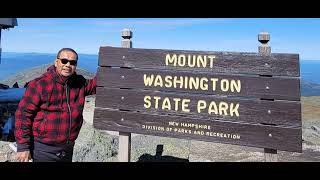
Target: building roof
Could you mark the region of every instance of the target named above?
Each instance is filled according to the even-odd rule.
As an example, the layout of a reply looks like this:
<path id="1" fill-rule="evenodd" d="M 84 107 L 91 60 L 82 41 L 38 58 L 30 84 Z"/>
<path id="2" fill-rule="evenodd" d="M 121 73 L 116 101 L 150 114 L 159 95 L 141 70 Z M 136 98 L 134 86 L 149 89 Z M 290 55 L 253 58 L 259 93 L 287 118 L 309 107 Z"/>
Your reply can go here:
<path id="1" fill-rule="evenodd" d="M 0 18 L 0 29 L 2 29 L 13 28 L 13 27 L 18 25 L 17 20 L 17 18 Z"/>

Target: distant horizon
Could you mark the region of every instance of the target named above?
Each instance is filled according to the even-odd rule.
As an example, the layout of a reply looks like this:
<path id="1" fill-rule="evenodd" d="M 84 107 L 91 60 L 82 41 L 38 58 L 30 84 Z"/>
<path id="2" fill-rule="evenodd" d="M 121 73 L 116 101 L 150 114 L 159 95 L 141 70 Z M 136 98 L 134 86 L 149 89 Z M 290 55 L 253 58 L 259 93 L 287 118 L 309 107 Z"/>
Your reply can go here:
<path id="1" fill-rule="evenodd" d="M 18 53 L 33 54 L 46 54 L 55 55 L 58 53 L 54 53 L 42 52 L 21 52 L 7 51 L 6 52 L 2 51 L 2 53 Z M 94 54 L 80 53 L 78 51 L 78 54 L 87 55 L 97 55 L 99 54 Z"/>
<path id="2" fill-rule="evenodd" d="M 4 52 L 2 57 L 2 61 L 0 65 L 0 80 L 3 79 L 20 71 L 43 64 L 53 63 L 56 56 L 56 53 L 50 53 L 28 52 L 17 52 L 11 51 L 9 52 Z M 300 57 L 300 72 L 301 72 L 300 76 L 301 78 L 315 83 L 320 84 L 320 73 L 319 69 L 320 65 L 320 60 L 315 60 L 301 59 Z M 98 55 L 94 54 L 79 54 L 80 57 L 78 65 L 79 68 L 83 68 L 93 73 L 97 72 L 98 64 Z"/>
<path id="3" fill-rule="evenodd" d="M 41 54 L 52 55 L 56 55 L 56 53 L 40 52 L 19 52 L 9 51 L 5 51 L 7 52 L 2 52 L 3 54 L 6 53 L 19 53 L 23 54 L 21 53 L 30 54 Z M 320 61 L 320 59 L 311 59 L 301 58 L 300 56 L 300 60 L 311 61 Z M 94 54 L 80 53 L 78 52 L 79 55 L 85 55 L 94 56 L 98 56 L 98 54 Z M 223 52 L 232 52 L 230 51 L 220 51 Z M 235 52 L 241 52 L 239 51 L 232 51 Z M 293 53 L 291 54 L 295 54 L 297 53 Z M 252 53 L 254 53 L 253 51 Z M 0 64 L 1 66 L 1 62 Z"/>

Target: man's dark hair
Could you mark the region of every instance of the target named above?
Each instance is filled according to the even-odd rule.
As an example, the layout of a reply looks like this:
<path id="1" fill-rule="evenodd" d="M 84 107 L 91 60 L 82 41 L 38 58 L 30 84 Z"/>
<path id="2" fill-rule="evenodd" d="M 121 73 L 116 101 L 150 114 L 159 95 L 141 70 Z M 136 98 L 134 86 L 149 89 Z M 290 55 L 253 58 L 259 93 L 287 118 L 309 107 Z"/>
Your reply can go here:
<path id="1" fill-rule="evenodd" d="M 60 50 L 59 51 L 57 54 L 57 58 L 59 58 L 61 53 L 65 51 L 68 51 L 74 53 L 76 56 L 76 60 L 78 60 L 78 55 L 76 51 L 71 48 L 63 48 Z"/>

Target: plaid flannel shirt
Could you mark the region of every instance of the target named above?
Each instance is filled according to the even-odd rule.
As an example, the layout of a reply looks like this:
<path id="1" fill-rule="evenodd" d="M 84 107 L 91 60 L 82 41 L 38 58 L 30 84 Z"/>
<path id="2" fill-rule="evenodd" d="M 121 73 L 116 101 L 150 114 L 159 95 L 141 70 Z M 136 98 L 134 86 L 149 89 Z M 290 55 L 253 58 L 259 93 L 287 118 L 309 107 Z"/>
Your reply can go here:
<path id="1" fill-rule="evenodd" d="M 95 94 L 96 92 L 96 78 L 88 80 L 80 75 L 74 74 L 65 82 L 57 75 L 54 64 L 47 69 L 49 70 L 41 76 L 29 82 L 28 86 L 19 104 L 15 114 L 16 121 L 15 124 L 15 135 L 17 143 L 17 148 L 18 152 L 30 150 L 32 139 L 48 144 L 57 144 L 74 143 L 80 131 L 83 121 L 83 114 L 82 116 L 85 100 L 85 96 Z"/>

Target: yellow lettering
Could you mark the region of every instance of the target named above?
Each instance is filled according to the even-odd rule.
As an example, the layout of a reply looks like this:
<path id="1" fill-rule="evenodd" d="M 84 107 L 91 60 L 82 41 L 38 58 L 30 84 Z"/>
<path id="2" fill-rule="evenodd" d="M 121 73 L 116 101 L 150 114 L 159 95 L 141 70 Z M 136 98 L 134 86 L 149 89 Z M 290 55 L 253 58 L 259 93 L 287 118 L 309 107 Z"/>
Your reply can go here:
<path id="1" fill-rule="evenodd" d="M 188 78 L 190 77 L 185 76 L 184 83 L 184 88 L 187 89 L 188 89 Z"/>
<path id="2" fill-rule="evenodd" d="M 170 62 L 172 64 L 173 62 L 173 66 L 176 66 L 177 60 L 177 55 L 175 54 L 172 55 L 174 56 L 170 57 L 170 54 L 167 54 L 166 57 L 166 66 L 168 66 Z"/>
<path id="3" fill-rule="evenodd" d="M 210 60 L 210 68 L 213 68 L 213 59 L 217 58 L 216 57 L 215 55 L 209 55 L 208 57 Z"/>
<path id="4" fill-rule="evenodd" d="M 208 110 L 208 114 L 215 113 L 213 114 L 218 114 L 218 109 L 216 103 L 213 101 L 212 101 L 209 106 Z"/>
<path id="5" fill-rule="evenodd" d="M 220 87 L 221 85 L 221 90 L 225 92 L 229 90 L 229 81 L 226 79 L 222 79 L 220 83 L 221 84 Z"/>
<path id="6" fill-rule="evenodd" d="M 162 110 L 167 109 L 167 110 L 171 110 L 171 106 L 169 98 L 165 97 L 162 104 Z"/>
<path id="7" fill-rule="evenodd" d="M 213 78 L 209 79 L 212 81 L 212 90 L 215 91 L 216 91 L 216 83 L 218 80 L 218 78 Z"/>
<path id="8" fill-rule="evenodd" d="M 158 96 L 154 96 L 153 98 L 155 99 L 155 108 L 158 109 L 158 101 L 162 98 Z"/>
<path id="9" fill-rule="evenodd" d="M 183 99 L 182 102 L 182 111 L 185 112 L 190 112 L 190 109 L 187 109 L 189 104 L 187 103 L 190 103 L 190 99 Z"/>
<path id="10" fill-rule="evenodd" d="M 162 87 L 163 85 L 162 77 L 159 75 L 157 75 L 155 79 L 154 87 L 155 85 L 155 87 L 158 86 Z"/>
<path id="11" fill-rule="evenodd" d="M 190 77 L 189 82 L 189 88 L 192 89 L 193 89 L 193 88 L 197 90 L 199 87 L 199 79 L 197 76 L 196 78 Z"/>
<path id="12" fill-rule="evenodd" d="M 152 86 L 152 82 L 153 82 L 154 75 L 151 75 L 150 77 L 145 74 L 144 75 L 144 82 L 145 86 Z"/>
<path id="13" fill-rule="evenodd" d="M 177 79 L 177 76 L 174 76 L 174 88 L 176 88 L 178 83 L 180 84 L 180 88 L 183 88 L 183 76 L 180 76 L 178 81 Z"/>
<path id="14" fill-rule="evenodd" d="M 207 60 L 205 55 L 203 59 L 201 55 L 200 54 L 197 58 L 197 66 L 200 67 L 202 65 L 203 68 L 205 68 L 207 64 Z"/>
<path id="15" fill-rule="evenodd" d="M 173 99 L 175 102 L 175 111 L 178 111 L 178 106 L 181 99 L 179 98 L 173 98 Z"/>
<path id="16" fill-rule="evenodd" d="M 232 117 L 234 112 L 236 116 L 239 117 L 239 111 L 238 113 L 239 104 L 238 102 L 234 108 L 234 104 L 232 103 L 231 102 L 230 109 L 230 114 Z"/>
<path id="17" fill-rule="evenodd" d="M 183 67 L 184 65 L 185 67 L 186 61 L 186 56 L 184 54 L 180 54 L 182 55 L 179 55 L 178 60 L 178 65 Z"/>
<path id="18" fill-rule="evenodd" d="M 149 96 L 145 96 L 144 99 L 144 103 L 145 101 L 144 106 L 146 109 L 147 109 L 151 107 L 151 102 L 150 101 L 151 97 Z M 147 104 L 146 105 L 146 103 L 147 103 Z"/>
<path id="19" fill-rule="evenodd" d="M 195 57 L 197 56 L 193 55 L 193 59 L 191 59 L 191 55 L 188 55 L 188 66 L 191 67 L 195 67 L 196 61 Z"/>
<path id="20" fill-rule="evenodd" d="M 219 105 L 219 115 L 222 115 L 222 112 L 224 112 L 223 115 L 229 115 L 227 114 L 228 104 L 224 102 L 220 102 Z"/>
<path id="21" fill-rule="evenodd" d="M 166 76 L 165 79 L 165 87 L 170 88 L 168 87 L 172 87 L 172 77 L 170 76 Z"/>
<path id="22" fill-rule="evenodd" d="M 240 80 L 234 81 L 236 80 L 231 80 L 231 85 L 230 83 L 231 89 L 231 90 L 233 93 L 235 89 L 238 93 L 241 91 L 241 84 Z"/>
<path id="23" fill-rule="evenodd" d="M 208 81 L 208 79 L 204 77 L 200 79 L 200 88 L 203 90 L 208 90 L 208 84 L 207 83 L 203 83 L 203 81 L 209 82 Z"/>
<path id="24" fill-rule="evenodd" d="M 197 112 L 200 113 L 202 112 L 200 111 L 206 108 L 206 101 L 202 100 L 199 100 L 197 103 Z"/>

